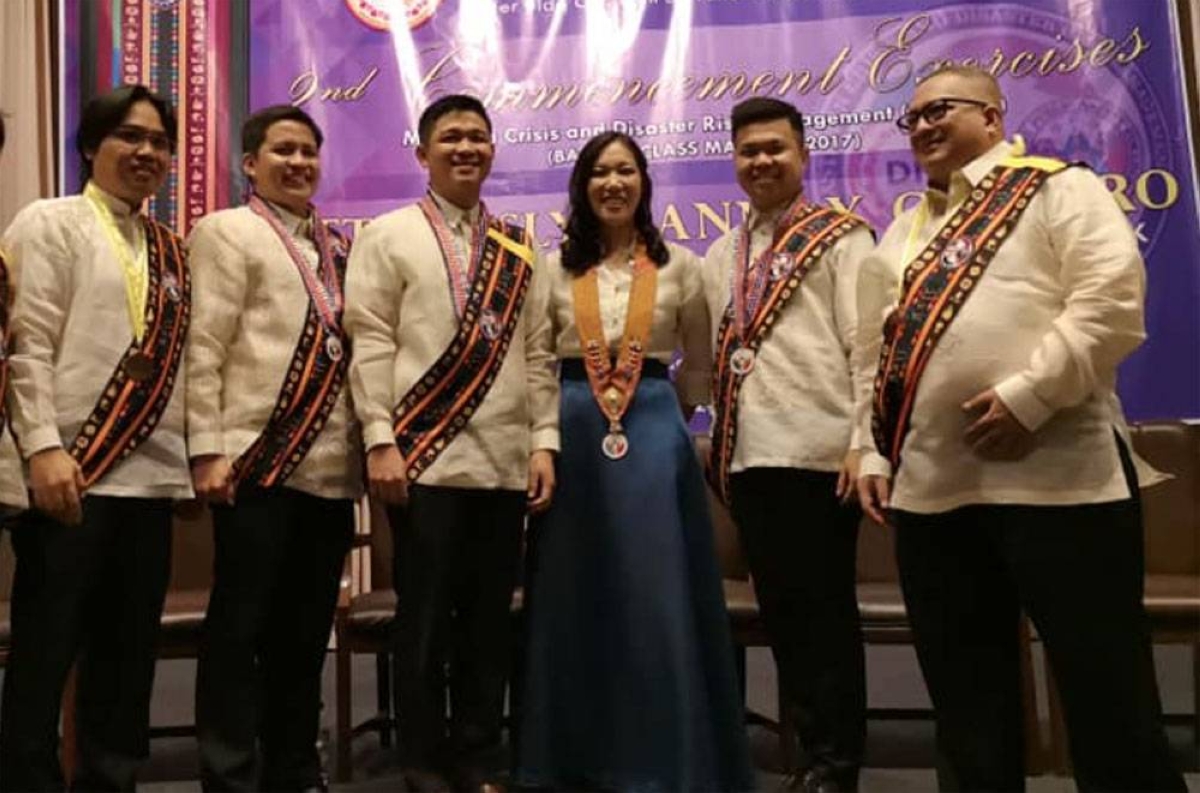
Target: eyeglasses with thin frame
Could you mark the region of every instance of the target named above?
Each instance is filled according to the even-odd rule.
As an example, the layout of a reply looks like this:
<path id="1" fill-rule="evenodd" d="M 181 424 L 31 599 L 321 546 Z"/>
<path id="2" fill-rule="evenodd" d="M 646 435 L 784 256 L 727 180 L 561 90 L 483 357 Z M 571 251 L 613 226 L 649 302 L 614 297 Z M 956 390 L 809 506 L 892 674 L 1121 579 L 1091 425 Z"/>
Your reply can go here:
<path id="1" fill-rule="evenodd" d="M 168 136 L 160 132 L 133 125 L 122 125 L 112 131 L 108 136 L 132 148 L 139 148 L 143 142 L 148 142 L 153 150 L 158 153 L 169 153 L 172 149 L 172 141 Z"/>
<path id="2" fill-rule="evenodd" d="M 896 124 L 903 131 L 907 133 L 915 129 L 921 118 L 928 124 L 934 124 L 945 118 L 953 106 L 960 105 L 974 106 L 985 109 L 996 106 L 991 103 L 980 100 L 954 97 L 943 97 L 930 102 L 921 108 L 907 111 L 897 119 Z"/>

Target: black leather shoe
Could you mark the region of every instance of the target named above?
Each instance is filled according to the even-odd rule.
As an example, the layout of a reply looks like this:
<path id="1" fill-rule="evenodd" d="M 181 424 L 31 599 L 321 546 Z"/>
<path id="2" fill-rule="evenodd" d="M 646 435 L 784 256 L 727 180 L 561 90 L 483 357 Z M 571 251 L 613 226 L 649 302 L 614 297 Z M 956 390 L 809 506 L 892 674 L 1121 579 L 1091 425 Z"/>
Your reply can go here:
<path id="1" fill-rule="evenodd" d="M 851 793 L 857 789 L 853 786 L 845 786 L 839 783 L 830 769 L 820 766 L 815 766 L 785 777 L 779 789 L 788 793 Z"/>
<path id="2" fill-rule="evenodd" d="M 438 773 L 427 769 L 410 768 L 403 771 L 404 788 L 412 793 L 448 793 L 453 789 L 448 781 Z"/>
<path id="3" fill-rule="evenodd" d="M 777 789 L 778 793 L 792 793 L 795 791 L 802 791 L 802 786 L 803 772 L 793 772 L 784 776 Z"/>
<path id="4" fill-rule="evenodd" d="M 497 774 L 490 774 L 477 769 L 468 769 L 460 772 L 457 777 L 455 790 L 464 793 L 507 793 L 508 788 L 506 782 Z"/>

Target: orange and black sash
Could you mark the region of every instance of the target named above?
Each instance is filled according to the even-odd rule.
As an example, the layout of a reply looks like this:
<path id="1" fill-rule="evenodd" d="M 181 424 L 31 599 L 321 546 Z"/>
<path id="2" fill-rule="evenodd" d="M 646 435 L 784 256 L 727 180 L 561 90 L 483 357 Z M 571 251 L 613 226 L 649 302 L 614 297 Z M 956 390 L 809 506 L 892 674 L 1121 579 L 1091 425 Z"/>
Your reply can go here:
<path id="1" fill-rule="evenodd" d="M 133 341 L 103 389 L 96 404 L 71 445 L 70 453 L 81 467 L 86 487 L 101 479 L 113 466 L 128 456 L 153 433 L 169 402 L 175 385 L 190 318 L 190 279 L 180 239 L 168 228 L 148 218 L 142 218 L 148 249 L 148 285 L 145 312 L 146 330 L 141 343 Z"/>
<path id="2" fill-rule="evenodd" d="M 9 374 L 8 367 L 8 337 L 9 315 L 11 296 L 8 267 L 2 252 L 0 252 L 0 434 L 4 431 L 7 426 L 6 400 Z"/>
<path id="3" fill-rule="evenodd" d="M 916 259 L 907 265 L 903 278 L 901 299 L 884 323 L 881 356 L 874 384 L 872 431 L 878 451 L 898 468 L 920 378 L 939 341 L 985 273 L 997 253 L 1048 176 L 1066 166 L 1059 162 L 1033 156 L 1007 159 L 987 174 Z"/>
<path id="4" fill-rule="evenodd" d="M 397 445 L 406 463 L 408 480 L 413 481 L 431 466 L 467 423 L 490 389 L 503 363 L 514 333 L 518 327 L 522 308 L 532 275 L 533 255 L 530 238 L 522 227 L 490 219 L 487 225 L 487 237 L 456 335 L 438 359 L 401 399 L 394 412 L 394 429 Z"/>
<path id="5" fill-rule="evenodd" d="M 258 437 L 234 463 L 234 477 L 238 483 L 250 481 L 263 487 L 270 487 L 284 483 L 306 456 L 325 425 L 343 387 L 349 360 L 349 343 L 340 323 L 341 311 L 339 306 L 333 324 L 324 321 L 314 301 L 310 299 L 305 323 L 270 418 Z M 345 269 L 349 248 L 347 241 L 334 230 L 327 227 L 314 212 L 314 236 L 322 267 L 333 267 L 339 291 L 344 285 Z"/>
<path id="6" fill-rule="evenodd" d="M 714 412 L 712 430 L 712 453 L 708 469 L 708 478 L 721 500 L 728 504 L 728 479 L 736 442 L 739 395 L 747 373 L 737 374 L 731 364 L 732 355 L 743 347 L 756 353 L 768 336 L 779 314 L 799 289 L 802 281 L 812 267 L 845 235 L 865 223 L 860 217 L 805 202 L 788 220 L 789 225 L 773 245 L 774 254 L 787 254 L 791 266 L 767 286 L 754 314 L 747 323 L 739 339 L 733 310 L 738 297 L 732 294 L 718 330 L 713 380 Z M 736 260 L 733 267 L 744 267 L 746 262 Z M 770 266 L 766 261 L 760 267 Z"/>

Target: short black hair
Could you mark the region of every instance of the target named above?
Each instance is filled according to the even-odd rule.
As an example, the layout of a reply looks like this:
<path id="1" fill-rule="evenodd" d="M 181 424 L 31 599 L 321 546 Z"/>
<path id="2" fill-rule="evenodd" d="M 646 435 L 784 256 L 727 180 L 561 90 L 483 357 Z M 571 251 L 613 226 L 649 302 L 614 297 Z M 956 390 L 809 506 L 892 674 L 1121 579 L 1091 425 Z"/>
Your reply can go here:
<path id="1" fill-rule="evenodd" d="M 288 104 L 278 104 L 259 109 L 246 118 L 241 128 L 241 144 L 243 154 L 255 154 L 265 141 L 270 127 L 281 121 L 295 121 L 308 127 L 312 132 L 317 144 L 318 150 L 323 144 L 323 133 L 311 116 L 298 107 Z"/>
<path id="2" fill-rule="evenodd" d="M 6 115 L 3 111 L 0 111 L 0 151 L 4 148 L 6 137 L 5 119 Z"/>
<path id="3" fill-rule="evenodd" d="M 444 116 L 456 112 L 472 112 L 483 118 L 490 136 L 493 129 L 491 120 L 482 102 L 477 98 L 463 94 L 452 94 L 440 98 L 429 105 L 421 114 L 418 124 L 418 134 L 420 145 L 424 147 L 428 145 L 437 121 Z"/>
<path id="4" fill-rule="evenodd" d="M 781 119 L 787 120 L 803 145 L 804 127 L 803 118 L 799 110 L 792 104 L 781 100 L 767 97 L 752 97 L 735 105 L 731 113 L 732 138 L 736 139 L 738 133 L 742 128 L 751 124 L 774 121 Z"/>
<path id="5" fill-rule="evenodd" d="M 145 85 L 136 84 L 122 86 L 92 99 L 84 107 L 76 138 L 76 147 L 81 158 L 84 175 L 89 179 L 92 174 L 92 163 L 87 155 L 95 153 L 106 138 L 124 122 L 134 104 L 142 101 L 149 102 L 158 113 L 173 152 L 175 151 L 177 139 L 177 123 L 174 109 L 168 100 L 152 92 Z"/>

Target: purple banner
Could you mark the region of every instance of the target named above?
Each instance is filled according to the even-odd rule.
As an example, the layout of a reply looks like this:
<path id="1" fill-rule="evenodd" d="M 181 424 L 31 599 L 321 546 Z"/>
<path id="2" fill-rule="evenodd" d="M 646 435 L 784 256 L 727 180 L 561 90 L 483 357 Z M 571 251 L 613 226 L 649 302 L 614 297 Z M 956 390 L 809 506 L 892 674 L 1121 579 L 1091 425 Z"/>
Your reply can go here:
<path id="1" fill-rule="evenodd" d="M 808 196 L 863 214 L 882 230 L 900 207 L 917 198 L 924 184 L 895 121 L 919 76 L 944 59 L 975 62 L 996 73 L 1008 98 L 1007 131 L 1025 137 L 1030 152 L 1086 162 L 1104 178 L 1138 234 L 1149 269 L 1148 341 L 1122 368 L 1121 393 L 1131 418 L 1200 417 L 1200 242 L 1195 165 L 1186 104 L 1178 18 L 1172 0 L 1029 0 L 1007 3 L 870 0 L 306 0 L 251 0 L 249 108 L 290 100 L 308 109 L 326 132 L 321 206 L 351 227 L 423 194 L 427 181 L 415 158 L 417 116 L 428 100 L 459 90 L 479 96 L 492 113 L 497 143 L 496 165 L 484 193 L 491 207 L 530 222 L 544 245 L 556 244 L 570 166 L 583 143 L 598 131 L 617 128 L 636 135 L 652 161 L 657 213 L 667 237 L 700 251 L 743 218 L 746 205 L 733 177 L 728 111 L 736 101 L 755 94 L 792 100 L 806 114 L 811 162 L 805 183 Z"/>

